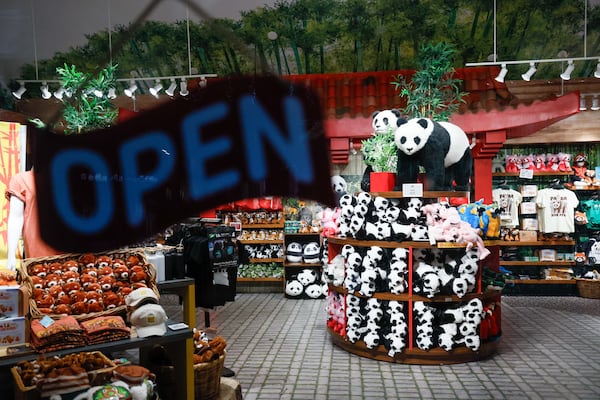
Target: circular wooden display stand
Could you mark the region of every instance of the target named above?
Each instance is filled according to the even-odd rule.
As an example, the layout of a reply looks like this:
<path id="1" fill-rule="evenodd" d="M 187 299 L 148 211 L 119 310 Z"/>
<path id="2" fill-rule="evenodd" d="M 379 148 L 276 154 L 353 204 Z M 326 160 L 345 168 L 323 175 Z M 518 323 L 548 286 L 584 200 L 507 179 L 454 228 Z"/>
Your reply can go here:
<path id="1" fill-rule="evenodd" d="M 370 350 L 362 340 L 352 343 L 328 327 L 332 342 L 339 347 L 353 354 L 375 360 L 398 363 L 422 365 L 433 365 L 456 364 L 482 360 L 491 356 L 497 352 L 497 348 L 501 335 L 482 342 L 478 350 L 474 351 L 464 346 L 459 346 L 450 351 L 437 347 L 430 350 L 422 350 L 412 346 L 412 335 L 407 335 L 409 344 L 403 351 L 392 357 L 388 355 L 388 351 L 382 344 Z M 466 295 L 460 298 L 454 295 L 445 295 L 435 296 L 432 300 L 426 297 L 413 294 L 411 289 L 408 293 L 401 294 L 383 293 L 374 293 L 372 297 L 381 300 L 394 300 L 406 302 L 411 308 L 413 302 L 420 301 L 437 303 L 462 302 L 475 298 L 479 298 L 483 300 L 491 300 L 500 297 L 500 292 L 494 291 L 482 291 L 481 282 L 481 268 L 477 281 L 477 291 Z M 434 247 L 446 249 L 465 248 L 464 244 L 442 242 L 432 245 L 428 242 L 416 242 L 368 241 L 346 238 L 330 237 L 328 244 L 340 246 L 347 244 L 360 247 L 379 246 L 383 248 L 429 248 Z M 330 290 L 340 294 L 347 295 L 347 289 L 329 284 Z M 412 269 L 409 269 L 409 281 L 412 282 Z M 365 297 L 355 291 L 354 296 Z M 409 322 L 408 329 L 413 329 L 413 325 Z M 412 314 L 410 310 L 407 317 L 412 318 Z"/>
<path id="2" fill-rule="evenodd" d="M 348 352 L 359 356 L 382 361 L 407 364 L 430 365 L 456 364 L 482 360 L 491 356 L 497 351 L 498 340 L 482 343 L 478 351 L 473 351 L 465 347 L 458 347 L 450 351 L 446 351 L 438 347 L 427 351 L 416 348 L 408 348 L 393 357 L 389 356 L 386 348 L 382 344 L 373 349 L 367 348 L 363 341 L 359 341 L 355 343 L 348 342 L 345 338 L 328 328 L 332 343 Z"/>

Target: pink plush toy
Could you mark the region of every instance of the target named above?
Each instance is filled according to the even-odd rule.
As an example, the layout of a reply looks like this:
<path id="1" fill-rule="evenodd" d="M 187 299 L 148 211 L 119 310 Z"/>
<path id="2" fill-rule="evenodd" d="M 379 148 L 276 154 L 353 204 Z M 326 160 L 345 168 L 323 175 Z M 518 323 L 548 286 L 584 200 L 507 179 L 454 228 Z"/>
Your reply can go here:
<path id="1" fill-rule="evenodd" d="M 571 164 L 571 154 L 561 152 L 559 153 L 558 154 L 558 159 L 559 161 L 558 166 L 558 170 L 562 172 L 570 172 L 572 171 Z"/>
<path id="2" fill-rule="evenodd" d="M 533 156 L 533 167 L 534 171 L 547 171 L 546 162 L 546 155 L 544 154 L 537 154 Z"/>
<path id="3" fill-rule="evenodd" d="M 558 154 L 548 153 L 547 156 L 546 170 L 549 171 L 557 171 L 559 166 L 558 164 L 559 162 Z"/>
<path id="4" fill-rule="evenodd" d="M 332 208 L 324 208 L 319 214 L 319 218 L 321 222 L 323 236 L 327 237 L 336 235 L 338 231 L 338 226 L 337 221 L 341 213 L 341 208 L 330 209 Z"/>
<path id="5" fill-rule="evenodd" d="M 533 156 L 534 155 L 523 155 L 525 156 L 521 156 L 521 169 L 534 169 Z"/>
<path id="6" fill-rule="evenodd" d="M 519 158 L 517 155 L 509 154 L 511 155 L 506 155 L 505 160 L 506 164 L 505 168 L 506 172 L 519 172 Z"/>

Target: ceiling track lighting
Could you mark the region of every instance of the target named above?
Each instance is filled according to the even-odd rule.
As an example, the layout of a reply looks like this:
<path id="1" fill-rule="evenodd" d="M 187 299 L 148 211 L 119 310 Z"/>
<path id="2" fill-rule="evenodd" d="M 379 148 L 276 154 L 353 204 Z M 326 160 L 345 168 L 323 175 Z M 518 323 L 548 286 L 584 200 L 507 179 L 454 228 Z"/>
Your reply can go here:
<path id="1" fill-rule="evenodd" d="M 496 81 L 502 83 L 503 83 L 508 70 L 505 63 L 501 65 L 501 70 L 497 76 L 495 78 Z"/>
<path id="2" fill-rule="evenodd" d="M 594 77 L 600 79 L 600 60 L 599 60 L 595 71 L 594 73 Z"/>
<path id="3" fill-rule="evenodd" d="M 107 96 L 108 99 L 115 99 L 117 97 L 116 93 L 116 89 L 114 87 L 110 87 L 108 91 Z"/>
<path id="4" fill-rule="evenodd" d="M 189 92 L 187 88 L 187 82 L 185 78 L 182 78 L 180 84 L 180 95 L 182 96 L 186 96 L 190 93 Z"/>
<path id="5" fill-rule="evenodd" d="M 532 76 L 534 75 L 537 70 L 534 62 L 530 62 L 530 66 L 529 68 L 525 73 L 521 75 L 522 79 L 526 81 L 530 81 Z"/>
<path id="6" fill-rule="evenodd" d="M 47 82 L 43 81 L 45 82 L 42 82 L 42 85 L 40 89 L 42 94 L 42 98 L 45 99 L 50 99 L 52 96 L 52 94 L 49 89 L 48 86 Z"/>
<path id="7" fill-rule="evenodd" d="M 571 78 L 571 74 L 575 68 L 573 60 L 568 60 L 568 64 L 566 69 L 565 70 L 560 76 L 562 80 L 570 80 Z"/>
<path id="8" fill-rule="evenodd" d="M 20 82 L 20 86 L 17 90 L 12 92 L 12 93 L 15 98 L 20 100 L 22 96 L 26 91 L 25 84 L 24 82 Z"/>
<path id="9" fill-rule="evenodd" d="M 600 110 L 600 106 L 598 96 L 596 95 L 594 95 L 592 101 L 592 105 L 590 108 L 591 110 L 596 111 Z"/>
<path id="10" fill-rule="evenodd" d="M 161 81 L 169 80 L 170 84 L 168 88 L 164 90 L 167 95 L 173 97 L 179 85 L 179 91 L 180 96 L 185 96 L 189 95 L 187 80 L 189 79 L 198 78 L 197 86 L 202 89 L 208 85 L 208 78 L 218 77 L 216 74 L 199 74 L 197 75 L 173 76 L 151 77 L 143 77 L 123 79 L 116 79 L 116 82 L 126 82 L 127 87 L 123 92 L 127 97 L 134 98 L 139 88 L 137 81 L 154 81 L 155 85 L 149 88 L 149 92 L 157 99 L 163 88 Z M 11 94 L 19 101 L 27 90 L 25 86 L 27 83 L 36 84 L 41 84 L 40 88 L 43 99 L 55 98 L 61 101 L 65 95 L 70 98 L 73 94 L 71 90 L 61 86 L 54 92 L 50 91 L 49 84 L 55 85 L 61 85 L 62 81 L 56 80 L 19 80 L 20 87 Z M 88 89 L 81 92 L 86 96 L 95 96 L 99 98 L 106 96 L 110 100 L 117 98 L 116 87 L 110 87 L 106 92 L 96 89 Z M 178 86 L 177 80 L 181 80 Z"/>
<path id="11" fill-rule="evenodd" d="M 134 80 L 131 80 L 128 88 L 124 90 L 124 94 L 128 97 L 133 98 L 138 88 L 138 87 Z"/>
<path id="12" fill-rule="evenodd" d="M 168 96 L 173 97 L 174 95 L 174 93 L 177 88 L 177 86 L 175 78 L 171 78 L 170 81 L 171 82 L 169 86 L 165 91 L 165 92 Z"/>
<path id="13" fill-rule="evenodd" d="M 585 96 L 582 95 L 580 98 L 580 103 L 579 110 L 581 111 L 585 111 L 587 110 L 587 106 Z"/>
<path id="14" fill-rule="evenodd" d="M 160 97 L 159 96 L 160 91 L 163 89 L 163 86 L 159 79 L 156 79 L 155 84 L 154 86 L 149 89 L 150 93 L 156 98 Z"/>

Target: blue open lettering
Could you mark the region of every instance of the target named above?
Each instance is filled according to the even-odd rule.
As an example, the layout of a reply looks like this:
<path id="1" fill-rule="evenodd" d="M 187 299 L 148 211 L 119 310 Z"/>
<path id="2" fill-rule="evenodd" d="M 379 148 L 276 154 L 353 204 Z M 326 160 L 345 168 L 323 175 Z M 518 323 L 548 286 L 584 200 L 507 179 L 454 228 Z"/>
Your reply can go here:
<path id="1" fill-rule="evenodd" d="M 156 131 L 147 133 L 137 138 L 124 142 L 120 149 L 120 157 L 124 181 L 123 190 L 127 219 L 130 225 L 135 226 L 142 222 L 145 212 L 143 205 L 143 197 L 144 193 L 161 186 L 173 171 L 177 155 L 172 140 L 163 132 Z M 144 179 L 138 168 L 138 154 L 149 151 L 155 151 L 158 159 L 158 162 L 154 170 L 144 173 L 145 176 L 152 176 L 152 179 Z"/>
<path id="2" fill-rule="evenodd" d="M 202 126 L 212 123 L 227 116 L 228 108 L 224 102 L 220 102 L 187 115 L 182 122 L 183 147 L 186 154 L 185 161 L 189 179 L 190 196 L 194 201 L 222 190 L 233 187 L 240 182 L 240 173 L 234 169 L 225 170 L 211 176 L 207 176 L 205 165 L 210 158 L 228 153 L 232 146 L 232 140 L 228 137 L 222 137 L 209 141 L 202 141 Z"/>
<path id="3" fill-rule="evenodd" d="M 110 222 L 113 215 L 114 203 L 112 189 L 109 180 L 94 180 L 97 210 L 89 217 L 79 215 L 74 209 L 71 199 L 71 194 L 68 179 L 70 169 L 75 166 L 83 166 L 89 168 L 91 175 L 109 176 L 109 168 L 103 159 L 93 151 L 80 149 L 64 150 L 53 158 L 50 168 L 54 200 L 57 211 L 66 225 L 75 231 L 82 233 L 93 233 L 101 230 Z"/>
<path id="4" fill-rule="evenodd" d="M 298 182 L 307 183 L 313 181 L 313 173 L 309 143 L 309 136 L 305 129 L 304 112 L 301 102 L 296 97 L 286 97 L 283 101 L 285 116 L 289 138 L 285 136 L 273 121 L 266 110 L 262 107 L 257 99 L 249 95 L 243 95 L 239 100 L 246 155 L 249 173 L 252 180 L 259 181 L 266 178 L 267 170 L 267 157 L 264 150 L 263 135 L 279 154 L 283 163 L 287 164 L 291 174 L 295 177 Z"/>

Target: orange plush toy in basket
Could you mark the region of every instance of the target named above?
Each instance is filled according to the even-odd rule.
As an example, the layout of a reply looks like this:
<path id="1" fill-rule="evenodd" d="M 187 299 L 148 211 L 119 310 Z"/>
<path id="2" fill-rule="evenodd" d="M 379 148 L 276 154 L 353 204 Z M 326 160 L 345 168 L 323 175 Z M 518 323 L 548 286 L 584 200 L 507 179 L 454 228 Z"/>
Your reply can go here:
<path id="1" fill-rule="evenodd" d="M 220 388 L 220 381 L 226 353 L 226 342 L 222 337 L 217 336 L 212 339 L 208 339 L 208 335 L 204 331 L 194 328 L 194 354 L 193 358 L 194 362 L 194 373 L 195 395 L 195 400 L 207 400 L 217 398 Z"/>

